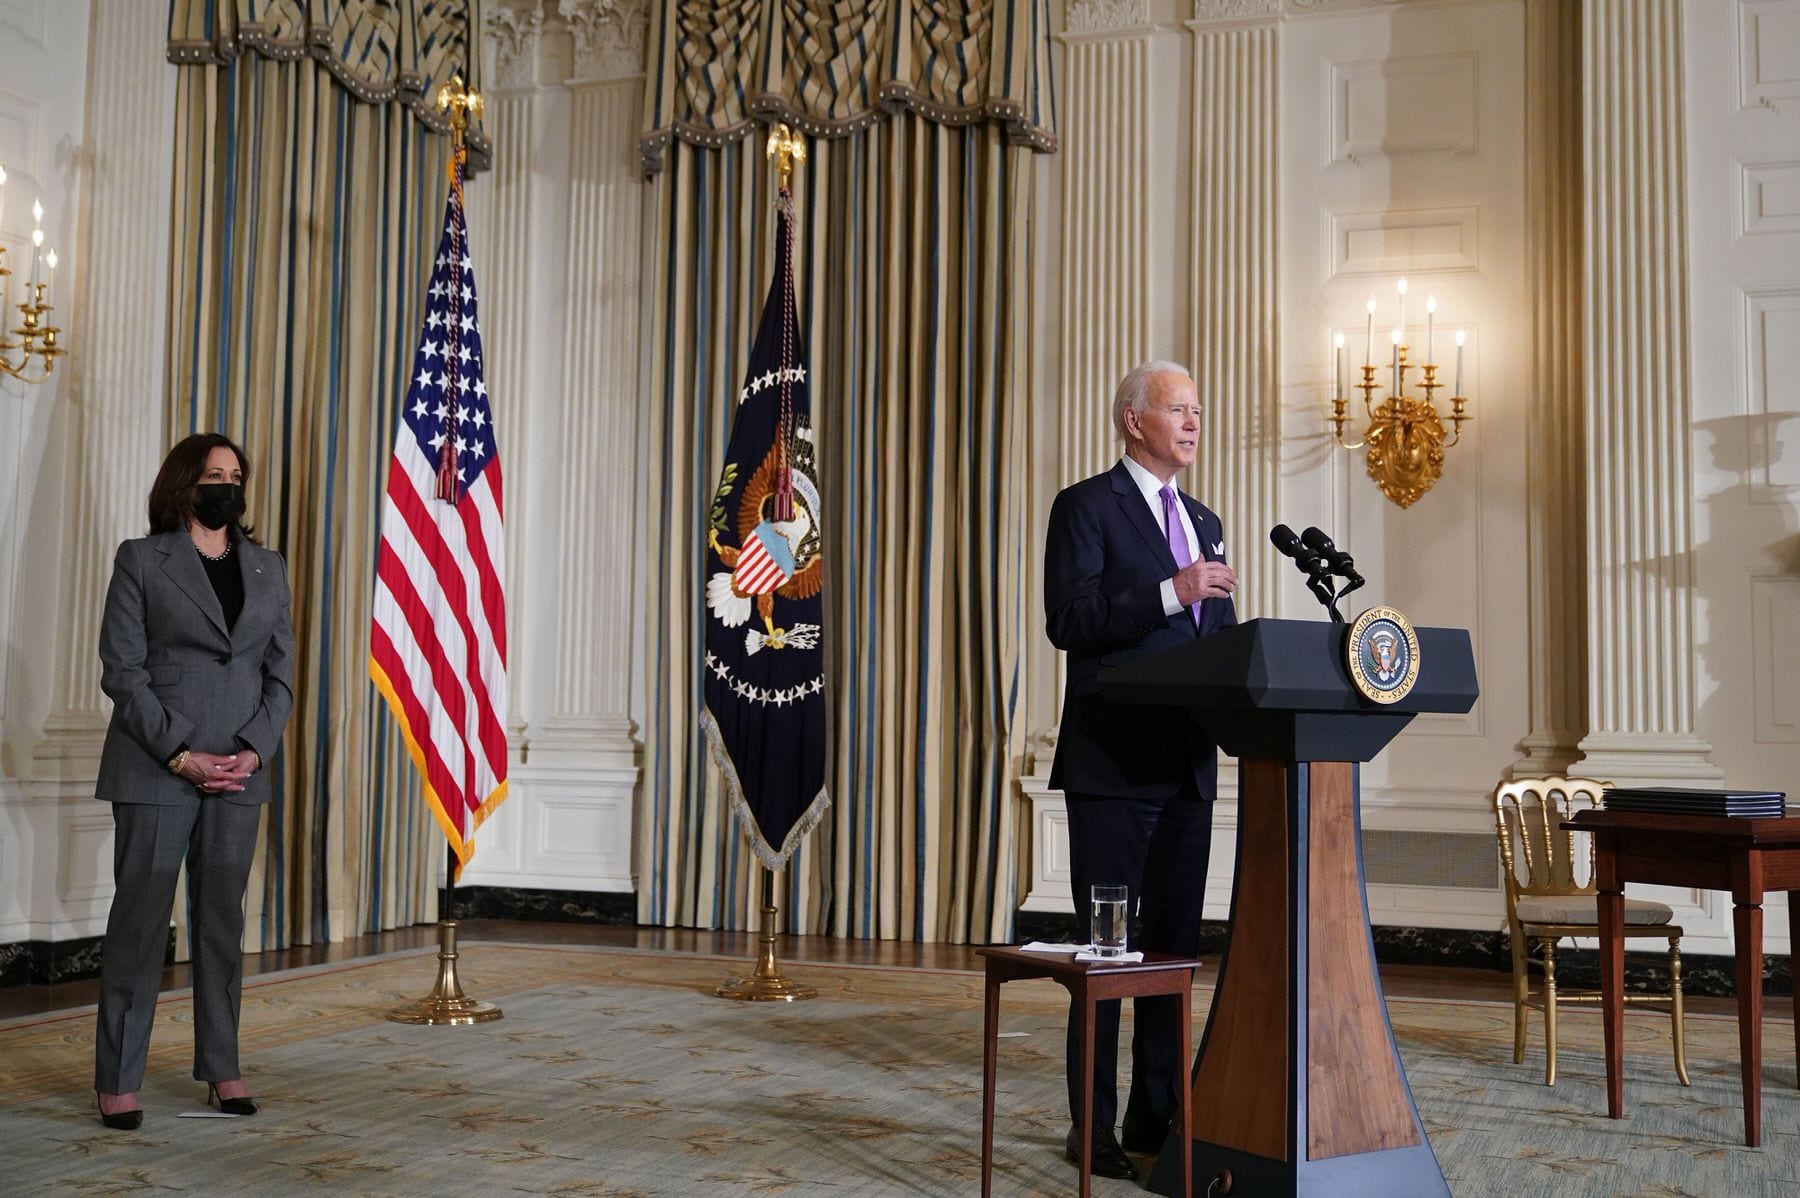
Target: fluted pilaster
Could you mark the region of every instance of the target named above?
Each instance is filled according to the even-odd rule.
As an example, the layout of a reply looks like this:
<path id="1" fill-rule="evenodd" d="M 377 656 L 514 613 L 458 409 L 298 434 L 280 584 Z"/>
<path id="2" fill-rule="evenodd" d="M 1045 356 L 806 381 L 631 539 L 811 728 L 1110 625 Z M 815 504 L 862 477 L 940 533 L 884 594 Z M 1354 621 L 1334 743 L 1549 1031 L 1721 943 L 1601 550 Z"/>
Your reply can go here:
<path id="1" fill-rule="evenodd" d="M 67 475 L 71 505 L 63 556 L 65 575 L 52 708 L 34 758 L 40 778 L 90 777 L 96 767 L 108 712 L 95 657 L 101 606 L 118 542 L 145 532 L 144 502 L 165 446 L 161 398 L 153 384 L 164 377 L 163 292 L 169 231 L 164 208 L 155 200 L 168 186 L 144 167 L 168 141 L 161 45 L 166 35 L 164 7 L 135 0 L 94 0 L 90 30 L 82 234 L 71 334 Z"/>
<path id="2" fill-rule="evenodd" d="M 474 185 L 486 188 L 484 257 L 480 264 L 484 281 L 484 335 L 499 443 L 506 470 L 506 595 L 515 624 L 533 599 L 525 564 L 529 465 L 527 429 L 548 413 L 534 412 L 531 300 L 534 119 L 538 101 L 537 62 L 545 20 L 534 2 L 522 7 L 493 6 L 486 11 L 488 61 L 485 125 L 493 145 L 492 169 Z M 527 728 L 523 716 L 527 669 L 526 639 L 514 637 L 508 664 L 509 738 L 516 752 L 525 746 Z"/>
<path id="3" fill-rule="evenodd" d="M 560 470 L 561 494 L 554 714 L 533 734 L 532 760 L 540 760 L 542 750 L 583 753 L 629 746 L 635 727 L 629 717 L 630 638 L 626 633 L 632 608 L 637 496 L 631 462 L 639 403 L 638 386 L 641 186 L 634 173 L 634 142 L 641 99 L 641 77 L 580 80 L 571 84 L 569 230 Z M 578 27 L 577 69 L 584 60 Z"/>
<path id="4" fill-rule="evenodd" d="M 1692 483 L 1681 3 L 1590 0 L 1580 6 L 1582 26 L 1584 272 L 1587 414 L 1585 433 L 1589 692 L 1582 772 L 1624 783 L 1720 777 L 1695 726 Z"/>
<path id="5" fill-rule="evenodd" d="M 1227 556 L 1241 576 L 1236 602 L 1240 620 L 1272 612 L 1276 555 L 1261 551 L 1263 534 L 1276 522 L 1278 451 L 1277 169 L 1279 3 L 1201 0 L 1189 27 L 1194 39 L 1192 188 L 1194 219 L 1190 256 L 1192 366 L 1204 412 L 1193 492 L 1219 513 L 1227 535 Z"/>
<path id="6" fill-rule="evenodd" d="M 1122 375 L 1148 357 L 1148 204 L 1147 58 L 1151 28 L 1148 0 L 1079 0 L 1068 8 L 1067 31 L 1059 36 L 1065 51 L 1063 127 L 1059 134 L 1062 200 L 1057 483 L 1061 487 L 1109 468 L 1121 452 L 1110 417 L 1111 400 Z M 1056 743 L 1054 727 L 1034 737 L 1035 787 L 1041 797 Z M 1060 694 L 1066 662 L 1060 653 L 1055 658 L 1056 691 Z"/>
<path id="7" fill-rule="evenodd" d="M 1144 234 L 1148 224 L 1147 56 L 1150 33 L 1148 2 L 1090 0 L 1070 6 L 1069 32 L 1062 35 L 1066 64 L 1061 91 L 1066 103 L 1061 141 L 1062 198 L 1059 444 L 1059 483 L 1065 485 L 1107 468 L 1119 454 L 1110 418 L 1110 403 L 1120 377 L 1148 356 L 1147 247 Z"/>
<path id="8" fill-rule="evenodd" d="M 1585 577 L 1585 513 L 1568 499 L 1581 490 L 1586 442 L 1583 367 L 1581 22 L 1579 8 L 1560 0 L 1528 0 L 1526 11 L 1526 121 L 1527 253 L 1533 308 L 1527 458 L 1528 542 L 1529 731 L 1518 747 L 1522 755 L 1510 770 L 1517 777 L 1564 773 L 1579 755 L 1577 745 L 1587 721 Z"/>

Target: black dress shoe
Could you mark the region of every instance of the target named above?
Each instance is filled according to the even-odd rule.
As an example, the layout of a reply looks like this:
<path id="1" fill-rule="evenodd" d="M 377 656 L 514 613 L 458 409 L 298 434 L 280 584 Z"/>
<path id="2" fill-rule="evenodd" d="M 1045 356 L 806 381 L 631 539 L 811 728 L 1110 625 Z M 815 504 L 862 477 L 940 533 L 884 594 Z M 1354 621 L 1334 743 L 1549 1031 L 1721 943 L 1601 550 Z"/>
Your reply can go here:
<path id="1" fill-rule="evenodd" d="M 217 1084 L 209 1082 L 208 1105 L 216 1103 L 222 1113 L 237 1116 L 248 1116 L 255 1115 L 259 1109 L 250 1097 L 223 1097 L 218 1093 Z"/>
<path id="2" fill-rule="evenodd" d="M 1109 1130 L 1096 1132 L 1093 1139 L 1090 1168 L 1091 1173 L 1096 1176 L 1125 1179 L 1135 1181 L 1137 1177 L 1136 1168 Z M 1067 1159 L 1079 1167 L 1080 1159 L 1080 1140 L 1076 1129 L 1071 1127 L 1065 1138 L 1065 1154 Z"/>
<path id="3" fill-rule="evenodd" d="M 1166 1143 L 1172 1119 L 1149 1117 L 1137 1117 L 1128 1111 L 1121 1128 L 1120 1141 L 1126 1153 L 1159 1154 Z"/>
<path id="4" fill-rule="evenodd" d="M 143 1112 L 140 1108 L 108 1114 L 101 1108 L 99 1116 L 104 1127 L 115 1130 L 136 1130 L 142 1126 Z"/>

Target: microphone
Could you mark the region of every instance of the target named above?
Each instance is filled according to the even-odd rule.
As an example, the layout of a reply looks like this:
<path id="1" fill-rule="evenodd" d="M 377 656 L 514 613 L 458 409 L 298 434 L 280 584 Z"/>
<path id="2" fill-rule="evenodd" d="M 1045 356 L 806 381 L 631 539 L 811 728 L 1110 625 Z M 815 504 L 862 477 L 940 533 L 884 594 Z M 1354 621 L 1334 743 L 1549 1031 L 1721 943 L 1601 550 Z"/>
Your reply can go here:
<path id="1" fill-rule="evenodd" d="M 1287 525 L 1279 524 L 1270 530 L 1269 537 L 1275 548 L 1285 556 L 1293 559 L 1300 570 L 1312 576 L 1318 576 L 1322 562 L 1318 553 L 1304 544 L 1301 538 Z"/>
<path id="2" fill-rule="evenodd" d="M 1342 622 L 1342 617 L 1335 607 L 1336 594 L 1329 578 L 1331 567 L 1323 556 L 1310 547 L 1285 524 L 1278 524 L 1269 533 L 1270 542 L 1285 556 L 1292 558 L 1299 569 L 1308 576 L 1308 588 L 1327 610 L 1334 622 Z"/>
<path id="3" fill-rule="evenodd" d="M 1347 580 L 1349 584 L 1339 595 L 1364 585 L 1364 580 L 1356 570 L 1352 556 L 1335 546 L 1330 536 L 1317 527 L 1309 527 L 1301 535 L 1300 539 L 1303 544 L 1318 554 L 1326 563 L 1331 572 Z"/>

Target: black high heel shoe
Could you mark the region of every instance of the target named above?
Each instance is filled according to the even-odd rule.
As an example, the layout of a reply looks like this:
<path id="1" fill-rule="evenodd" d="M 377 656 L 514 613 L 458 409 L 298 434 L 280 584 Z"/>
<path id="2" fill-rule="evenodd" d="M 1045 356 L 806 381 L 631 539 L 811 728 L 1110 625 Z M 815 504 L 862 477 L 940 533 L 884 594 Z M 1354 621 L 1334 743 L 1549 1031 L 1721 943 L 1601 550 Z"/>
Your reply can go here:
<path id="1" fill-rule="evenodd" d="M 218 1094 L 217 1083 L 208 1082 L 208 1105 L 216 1104 L 222 1113 L 239 1116 L 250 1116 L 257 1114 L 258 1108 L 250 1097 L 222 1097 Z"/>
<path id="2" fill-rule="evenodd" d="M 115 1130 L 136 1130 L 141 1127 L 143 1116 L 142 1108 L 108 1114 L 100 1107 L 98 1091 L 96 1093 L 96 1105 L 100 1112 L 101 1121 L 104 1127 Z"/>

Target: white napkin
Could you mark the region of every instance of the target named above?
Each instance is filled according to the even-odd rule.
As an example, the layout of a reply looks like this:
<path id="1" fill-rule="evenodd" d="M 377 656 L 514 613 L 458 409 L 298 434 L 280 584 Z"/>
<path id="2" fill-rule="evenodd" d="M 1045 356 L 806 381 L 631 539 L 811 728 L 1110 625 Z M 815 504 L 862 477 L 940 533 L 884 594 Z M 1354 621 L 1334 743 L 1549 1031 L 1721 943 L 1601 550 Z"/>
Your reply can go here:
<path id="1" fill-rule="evenodd" d="M 1106 957 L 1090 951 L 1078 951 L 1075 956 L 1075 960 L 1086 962 L 1100 962 L 1113 964 L 1132 963 L 1140 963 L 1145 959 L 1142 951 L 1128 952 L 1123 954 Z"/>
<path id="2" fill-rule="evenodd" d="M 1057 943 L 1034 941 L 1020 946 L 1020 950 L 1028 952 L 1063 953 L 1081 953 L 1090 951 L 1092 946 L 1088 944 L 1066 943 Z"/>

